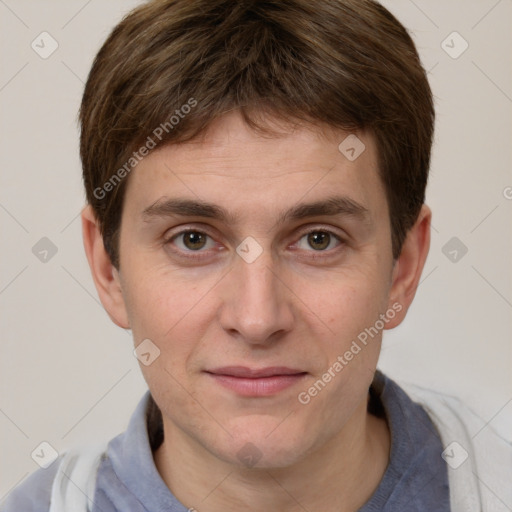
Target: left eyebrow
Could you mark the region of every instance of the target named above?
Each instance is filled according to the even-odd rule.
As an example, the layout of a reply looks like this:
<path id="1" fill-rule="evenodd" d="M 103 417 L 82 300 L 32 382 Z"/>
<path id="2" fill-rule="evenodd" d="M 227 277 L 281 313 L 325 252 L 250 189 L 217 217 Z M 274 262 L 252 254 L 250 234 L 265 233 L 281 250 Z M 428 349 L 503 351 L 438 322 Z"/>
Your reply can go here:
<path id="1" fill-rule="evenodd" d="M 369 210 L 359 203 L 345 196 L 332 196 L 332 197 L 316 202 L 300 204 L 279 215 L 277 223 L 281 224 L 289 220 L 299 220 L 316 216 L 335 216 L 339 215 L 353 217 L 364 221 L 368 221 L 370 216 Z"/>
<path id="2" fill-rule="evenodd" d="M 149 222 L 152 218 L 176 216 L 189 217 L 195 216 L 216 219 L 231 224 L 236 224 L 238 216 L 232 214 L 219 205 L 195 199 L 175 198 L 161 198 L 143 210 L 142 215 L 143 219 Z M 368 209 L 359 203 L 345 196 L 333 196 L 326 199 L 314 202 L 299 204 L 278 215 L 276 224 L 283 224 L 287 221 L 295 221 L 317 216 L 336 216 L 340 215 L 351 217 L 368 222 L 371 214 Z"/>

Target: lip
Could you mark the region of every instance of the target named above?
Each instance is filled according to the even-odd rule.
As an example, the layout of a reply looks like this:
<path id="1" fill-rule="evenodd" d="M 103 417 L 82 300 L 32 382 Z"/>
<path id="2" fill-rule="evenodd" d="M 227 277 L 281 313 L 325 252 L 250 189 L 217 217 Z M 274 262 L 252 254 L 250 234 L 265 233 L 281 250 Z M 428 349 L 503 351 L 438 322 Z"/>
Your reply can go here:
<path id="1" fill-rule="evenodd" d="M 229 366 L 206 371 L 206 373 L 222 386 L 236 392 L 237 394 L 250 397 L 265 396 L 271 396 L 299 382 L 308 372 L 286 367 L 271 367 L 256 369 L 240 366 Z"/>

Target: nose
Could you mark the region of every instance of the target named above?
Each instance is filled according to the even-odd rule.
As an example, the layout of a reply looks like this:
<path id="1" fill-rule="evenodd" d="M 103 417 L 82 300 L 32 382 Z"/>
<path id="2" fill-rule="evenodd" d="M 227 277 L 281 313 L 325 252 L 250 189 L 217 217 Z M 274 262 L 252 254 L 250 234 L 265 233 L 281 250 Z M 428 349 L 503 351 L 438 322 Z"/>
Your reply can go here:
<path id="1" fill-rule="evenodd" d="M 292 294 L 279 274 L 279 270 L 273 262 L 270 250 L 265 250 L 256 261 L 249 263 L 236 255 L 233 268 L 222 282 L 222 295 L 223 299 L 220 314 L 220 322 L 223 329 L 231 335 L 251 345 L 266 345 L 274 342 L 292 329 L 295 320 L 292 306 Z"/>

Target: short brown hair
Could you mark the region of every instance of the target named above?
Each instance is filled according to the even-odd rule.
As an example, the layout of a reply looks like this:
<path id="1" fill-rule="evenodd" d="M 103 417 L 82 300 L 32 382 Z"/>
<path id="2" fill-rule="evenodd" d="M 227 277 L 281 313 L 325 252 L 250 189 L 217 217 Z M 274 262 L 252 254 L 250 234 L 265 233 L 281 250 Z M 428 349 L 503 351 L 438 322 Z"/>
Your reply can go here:
<path id="1" fill-rule="evenodd" d="M 116 26 L 96 56 L 86 84 L 80 111 L 81 134 L 80 149 L 87 199 L 95 211 L 102 233 L 105 246 L 114 266 L 119 267 L 118 240 L 124 193 L 130 169 L 135 165 L 139 149 L 159 146 L 193 139 L 205 131 L 216 118 L 229 111 L 238 110 L 252 129 L 265 130 L 262 121 L 266 114 L 288 121 L 321 124 L 350 131 L 367 130 L 375 136 L 379 159 L 379 172 L 385 187 L 389 207 L 394 259 L 399 256 L 405 236 L 416 220 L 425 197 L 434 125 L 434 110 L 431 90 L 412 39 L 397 19 L 381 5 L 371 0 L 153 0 L 135 9 Z"/>

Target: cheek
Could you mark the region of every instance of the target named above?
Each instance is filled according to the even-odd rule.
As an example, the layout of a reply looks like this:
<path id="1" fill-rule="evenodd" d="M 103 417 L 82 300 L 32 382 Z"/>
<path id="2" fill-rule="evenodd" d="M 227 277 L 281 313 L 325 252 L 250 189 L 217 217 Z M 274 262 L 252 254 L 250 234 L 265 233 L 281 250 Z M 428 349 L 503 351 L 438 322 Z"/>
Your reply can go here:
<path id="1" fill-rule="evenodd" d="M 127 269 L 127 273 L 130 277 L 123 290 L 134 334 L 141 336 L 153 336 L 157 339 L 163 340 L 175 330 L 180 329 L 194 309 L 200 306 L 201 300 L 208 289 L 209 280 L 205 282 L 182 277 L 179 272 L 161 268 L 146 268 L 141 266 Z"/>
<path id="2" fill-rule="evenodd" d="M 318 350 L 324 354 L 321 370 L 308 381 L 308 387 L 303 390 L 315 402 L 314 408 L 320 412 L 325 421 L 336 425 L 363 399 L 372 380 L 379 356 L 382 336 L 381 314 L 385 313 L 387 305 L 386 287 L 371 279 L 346 279 L 332 284 L 327 292 L 315 300 L 320 315 L 329 329 L 327 336 L 318 338 Z"/>
<path id="3" fill-rule="evenodd" d="M 139 271 L 130 273 L 130 280 L 124 288 L 124 293 L 135 345 L 146 339 L 150 340 L 159 348 L 160 356 L 150 367 L 141 366 L 147 380 L 151 375 L 159 371 L 163 379 L 171 378 L 166 372 L 171 372 L 174 376 L 183 378 L 194 362 L 194 356 L 201 347 L 201 342 L 206 336 L 206 331 L 215 319 L 215 293 L 214 286 L 219 277 L 215 275 L 192 278 L 188 275 L 185 277 L 178 272 L 160 268 L 143 268 Z"/>
<path id="4" fill-rule="evenodd" d="M 369 266 L 359 269 L 353 269 L 349 272 L 337 273 L 333 272 L 325 281 L 322 287 L 308 287 L 309 291 L 302 292 L 309 297 L 307 304 L 313 312 L 318 312 L 318 316 L 326 325 L 329 329 L 330 334 L 341 342 L 346 342 L 348 338 L 353 338 L 360 332 L 374 324 L 387 306 L 388 298 L 388 284 L 382 279 L 382 275 L 374 268 Z"/>

